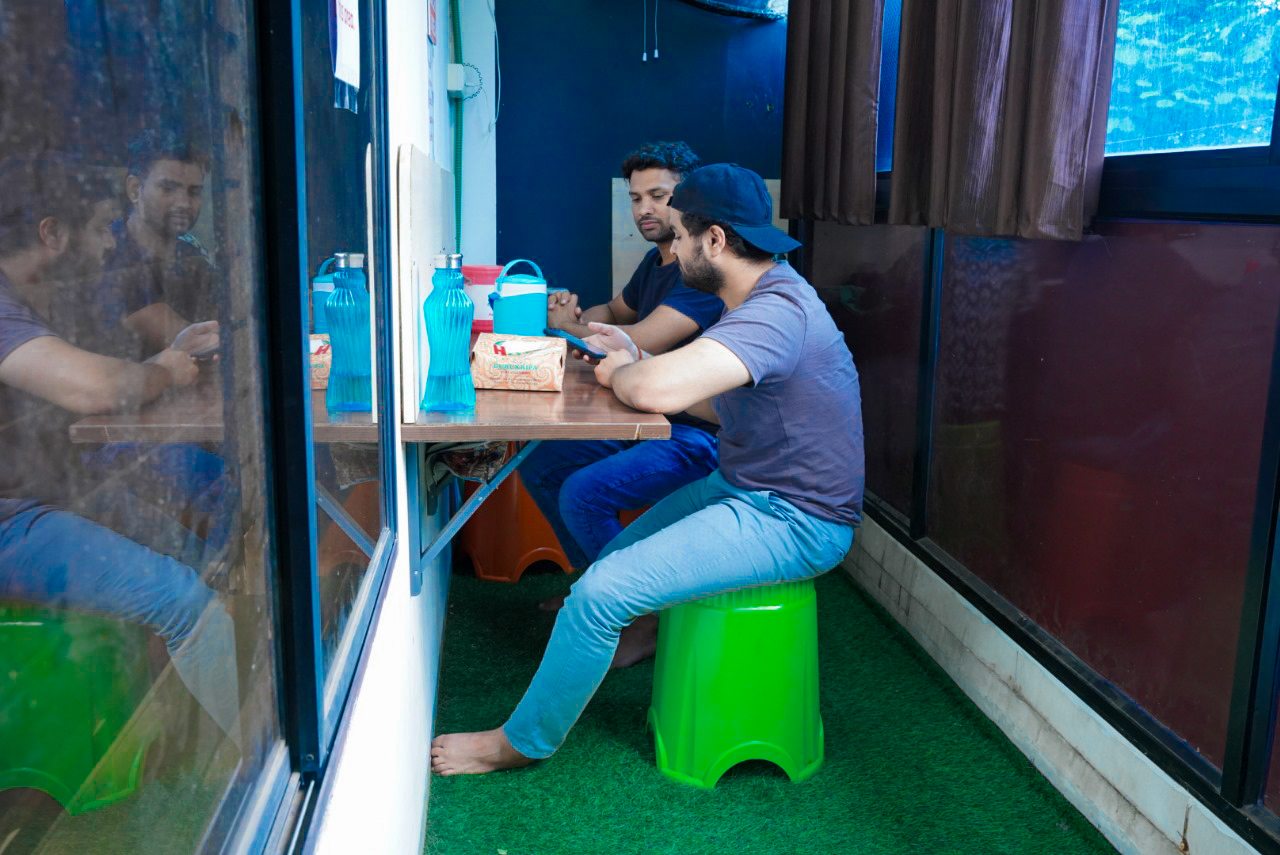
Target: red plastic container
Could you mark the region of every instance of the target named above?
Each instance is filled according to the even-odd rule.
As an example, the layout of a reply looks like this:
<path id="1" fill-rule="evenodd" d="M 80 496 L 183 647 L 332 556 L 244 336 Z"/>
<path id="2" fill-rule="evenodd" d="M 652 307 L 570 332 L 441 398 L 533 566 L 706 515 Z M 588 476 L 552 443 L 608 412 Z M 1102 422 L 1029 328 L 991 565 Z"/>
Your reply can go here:
<path id="1" fill-rule="evenodd" d="M 472 329 L 476 332 L 493 332 L 492 309 L 487 296 L 496 289 L 496 281 L 502 270 L 502 265 L 464 265 L 460 268 L 464 279 L 464 289 L 474 302 L 475 311 Z"/>

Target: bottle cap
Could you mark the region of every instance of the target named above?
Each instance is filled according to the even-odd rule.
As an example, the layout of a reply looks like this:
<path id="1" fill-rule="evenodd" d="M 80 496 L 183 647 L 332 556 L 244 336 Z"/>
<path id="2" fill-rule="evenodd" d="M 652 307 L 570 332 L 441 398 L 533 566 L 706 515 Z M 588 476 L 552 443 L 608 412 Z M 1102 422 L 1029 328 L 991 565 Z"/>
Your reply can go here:
<path id="1" fill-rule="evenodd" d="M 334 268 L 347 268 L 349 265 L 349 254 L 345 252 L 336 252 L 334 255 Z"/>
<path id="2" fill-rule="evenodd" d="M 437 265 L 450 269 L 460 269 L 462 266 L 462 254 L 458 253 L 450 253 L 443 256 L 444 262 L 442 265 Z"/>
<path id="3" fill-rule="evenodd" d="M 365 256 L 363 253 L 348 253 L 348 266 L 352 268 L 363 268 Z"/>

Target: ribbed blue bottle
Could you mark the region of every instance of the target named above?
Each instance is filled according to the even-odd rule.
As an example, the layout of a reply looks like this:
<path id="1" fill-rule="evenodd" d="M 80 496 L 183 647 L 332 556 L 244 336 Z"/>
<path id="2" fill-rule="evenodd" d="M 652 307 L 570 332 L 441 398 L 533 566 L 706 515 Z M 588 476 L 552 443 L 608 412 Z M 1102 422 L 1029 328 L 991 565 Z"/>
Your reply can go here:
<path id="1" fill-rule="evenodd" d="M 475 390 L 471 379 L 469 359 L 471 329 L 474 317 L 474 304 L 463 288 L 460 253 L 445 255 L 444 266 L 436 269 L 432 278 L 432 291 L 423 304 L 424 319 L 430 358 L 421 406 L 425 411 L 467 411 L 475 408 Z"/>
<path id="2" fill-rule="evenodd" d="M 369 412 L 372 408 L 371 334 L 369 297 L 362 268 L 363 254 L 336 253 L 333 274 L 334 289 L 325 304 L 325 316 L 329 330 L 332 359 L 325 406 L 331 412 Z"/>

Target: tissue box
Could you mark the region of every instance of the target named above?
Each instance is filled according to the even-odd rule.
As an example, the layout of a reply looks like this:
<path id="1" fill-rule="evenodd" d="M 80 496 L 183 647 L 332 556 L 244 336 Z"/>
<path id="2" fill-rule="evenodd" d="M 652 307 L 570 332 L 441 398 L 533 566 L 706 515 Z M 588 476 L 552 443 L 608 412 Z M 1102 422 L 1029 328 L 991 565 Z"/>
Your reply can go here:
<path id="1" fill-rule="evenodd" d="M 562 391 L 567 345 L 564 339 L 546 336 L 505 335 L 493 333 L 481 333 L 472 349 L 470 366 L 473 385 L 478 389 L 493 389 L 527 391 Z"/>
<path id="2" fill-rule="evenodd" d="M 310 386 L 312 390 L 322 390 L 327 388 L 331 367 L 331 348 L 328 334 L 311 334 L 309 342 L 310 348 Z"/>

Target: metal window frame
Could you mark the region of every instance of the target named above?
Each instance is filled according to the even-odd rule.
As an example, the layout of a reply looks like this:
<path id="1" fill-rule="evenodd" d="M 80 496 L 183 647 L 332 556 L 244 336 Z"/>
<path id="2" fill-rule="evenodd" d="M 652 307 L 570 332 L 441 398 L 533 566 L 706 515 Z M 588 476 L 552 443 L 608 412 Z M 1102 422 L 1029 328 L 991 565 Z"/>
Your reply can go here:
<path id="1" fill-rule="evenodd" d="M 331 702 L 326 710 L 317 568 L 317 510 L 307 332 L 308 238 L 302 65 L 301 0 L 258 0 L 252 4 L 261 126 L 258 141 L 263 193 L 263 249 L 266 288 L 263 352 L 265 359 L 264 407 L 267 430 L 268 474 L 267 485 L 271 567 L 276 568 L 279 627 L 278 681 L 282 729 L 288 752 L 289 782 L 269 788 L 273 804 L 264 804 L 234 830 L 237 851 L 255 851 L 284 842 L 283 849 L 299 846 L 315 813 L 316 795 L 341 726 L 356 675 L 367 656 L 369 630 L 386 594 L 390 569 L 398 544 L 395 501 L 397 483 L 396 400 L 392 329 L 389 156 L 386 91 L 386 0 L 370 0 L 372 165 L 373 272 L 370 285 L 377 295 L 376 332 L 381 345 L 377 351 L 378 413 L 383 524 L 366 575 L 367 596 L 346 627 L 355 639 L 344 657 L 331 663 L 329 675 Z"/>

